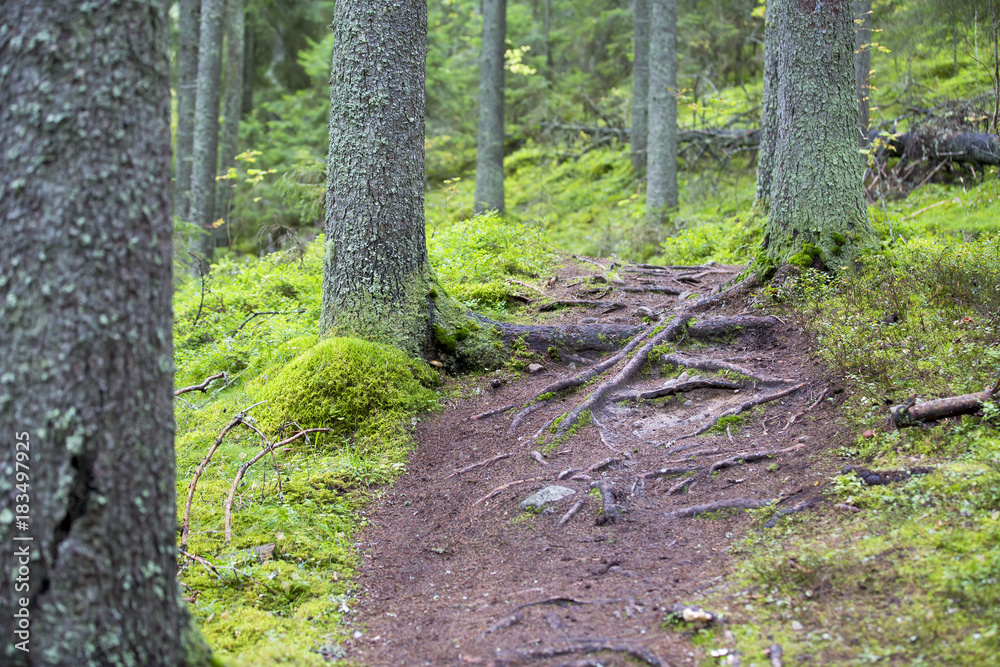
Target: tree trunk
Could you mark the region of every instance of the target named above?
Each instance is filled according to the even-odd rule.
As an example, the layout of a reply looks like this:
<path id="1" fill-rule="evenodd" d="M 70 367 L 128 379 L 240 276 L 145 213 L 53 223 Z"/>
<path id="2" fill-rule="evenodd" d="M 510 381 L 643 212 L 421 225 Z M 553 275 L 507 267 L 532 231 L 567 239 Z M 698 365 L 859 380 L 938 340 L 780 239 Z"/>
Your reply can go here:
<path id="1" fill-rule="evenodd" d="M 770 206 L 772 175 L 774 167 L 774 148 L 778 135 L 778 55 L 780 51 L 778 47 L 779 31 L 777 23 L 779 15 L 775 8 L 775 1 L 766 5 L 765 26 L 765 45 L 763 65 L 763 88 L 761 125 L 758 158 L 756 191 L 753 212 L 766 217 Z"/>
<path id="2" fill-rule="evenodd" d="M 544 55 L 546 66 L 546 76 L 551 79 L 552 75 L 553 63 L 550 41 L 551 23 L 551 0 L 545 0 L 544 5 L 544 21 L 543 25 L 544 37 Z"/>
<path id="3" fill-rule="evenodd" d="M 219 175 L 225 175 L 235 164 L 235 159 L 238 149 L 238 129 L 242 110 L 244 41 L 245 34 L 243 0 L 227 0 L 226 13 L 226 63 L 224 116 L 220 142 L 220 158 Z M 216 245 L 228 245 L 228 230 L 230 222 L 229 208 L 235 181 L 227 179 L 217 181 L 216 208 L 220 216 L 226 219 L 226 226 L 215 231 Z"/>
<path id="4" fill-rule="evenodd" d="M 862 184 L 863 160 L 858 150 L 857 127 L 858 110 L 854 74 L 854 34 L 852 0 L 773 0 L 777 29 L 775 44 L 779 44 L 777 89 L 778 133 L 774 146 L 770 209 L 765 229 L 764 250 L 774 263 L 793 261 L 838 269 L 854 261 L 861 247 L 875 237 L 868 219 Z"/>
<path id="5" fill-rule="evenodd" d="M 649 49 L 650 19 L 649 0 L 634 0 L 633 7 L 634 43 L 633 80 L 632 129 L 630 152 L 633 169 L 639 176 L 646 172 L 646 159 L 648 128 L 649 62 Z"/>
<path id="6" fill-rule="evenodd" d="M 224 6 L 224 0 L 202 0 L 194 131 L 190 215 L 190 219 L 201 226 L 206 232 L 201 248 L 209 262 L 215 245 L 211 225 L 215 219 L 215 202 L 219 122 L 219 108 Z"/>
<path id="7" fill-rule="evenodd" d="M 662 235 L 666 214 L 678 206 L 677 157 L 678 138 L 677 129 L 677 70 L 676 37 L 677 25 L 676 0 L 650 0 L 649 91 L 647 179 L 646 223 L 652 235 Z"/>
<path id="8" fill-rule="evenodd" d="M 183 665 L 196 658 L 185 650 L 187 615 L 179 599 L 176 571 L 172 387 L 170 113 L 167 4 L 111 1 L 84 6 L 72 0 L 48 0 L 44 3 L 0 2 L 0 78 L 5 97 L 0 109 L 0 267 L 0 341 L 0 428 L 5 443 L 0 453 L 0 614 L 7 629 L 0 661 L 6 665 Z"/>
<path id="9" fill-rule="evenodd" d="M 388 5 L 376 0 L 355 2 L 337 2 L 334 20 L 335 45 L 333 59 L 326 212 L 326 251 L 320 331 L 325 333 L 350 334 L 397 345 L 413 354 L 424 355 L 432 345 L 428 317 L 430 295 L 424 225 L 424 91 L 427 3 L 415 0 Z"/>
<path id="10" fill-rule="evenodd" d="M 245 117 L 252 113 L 253 104 L 254 61 L 253 57 L 255 40 L 255 35 L 252 15 L 245 17 L 245 30 L 243 64 L 243 91 L 241 96 L 242 116 Z"/>
<path id="11" fill-rule="evenodd" d="M 177 99 L 177 120 L 175 162 L 174 214 L 183 220 L 187 220 L 191 182 L 193 139 L 198 59 L 198 49 L 200 25 L 200 0 L 180 0 Z"/>
<path id="12" fill-rule="evenodd" d="M 855 0 L 854 7 L 856 27 L 854 47 L 856 91 L 859 111 L 858 118 L 860 137 L 860 145 L 865 148 L 868 144 L 869 128 L 871 44 L 871 12 L 872 0 Z"/>
<path id="13" fill-rule="evenodd" d="M 506 24 L 506 0 L 483 0 L 483 25 L 479 90 L 479 113 L 474 211 L 478 214 L 486 210 L 504 211 L 503 159 L 504 155 L 504 67 Z"/>

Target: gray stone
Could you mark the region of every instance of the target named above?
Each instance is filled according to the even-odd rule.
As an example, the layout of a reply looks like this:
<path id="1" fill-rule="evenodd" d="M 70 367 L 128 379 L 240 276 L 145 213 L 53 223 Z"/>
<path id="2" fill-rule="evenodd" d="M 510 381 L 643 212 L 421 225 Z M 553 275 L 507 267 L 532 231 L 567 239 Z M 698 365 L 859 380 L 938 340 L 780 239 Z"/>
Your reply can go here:
<path id="1" fill-rule="evenodd" d="M 571 495 L 575 494 L 575 491 L 566 487 L 556 485 L 552 485 L 541 489 L 532 494 L 521 502 L 519 506 L 521 510 L 540 509 L 548 504 L 556 502 Z"/>
<path id="2" fill-rule="evenodd" d="M 528 372 L 531 374 L 535 374 L 545 370 L 545 367 L 540 364 L 534 363 L 528 364 Z"/>

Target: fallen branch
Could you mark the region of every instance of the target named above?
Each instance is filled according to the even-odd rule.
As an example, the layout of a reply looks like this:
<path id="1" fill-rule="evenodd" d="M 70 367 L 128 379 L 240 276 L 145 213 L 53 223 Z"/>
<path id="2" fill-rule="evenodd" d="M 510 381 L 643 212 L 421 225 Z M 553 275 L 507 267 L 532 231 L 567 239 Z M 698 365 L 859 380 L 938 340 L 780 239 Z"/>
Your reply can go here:
<path id="1" fill-rule="evenodd" d="M 781 398 L 802 388 L 806 383 L 799 383 L 791 387 L 749 400 L 740 405 L 725 411 L 712 419 L 696 431 L 682 435 L 675 439 L 671 444 L 675 443 L 681 440 L 698 436 L 708 431 L 716 425 L 720 419 L 739 414 L 755 406 Z"/>
<path id="2" fill-rule="evenodd" d="M 478 504 L 492 498 L 506 490 L 518 485 L 545 480 L 545 477 L 534 477 L 525 479 L 517 480 L 501 485 L 486 495 L 475 501 L 473 504 Z"/>
<path id="3" fill-rule="evenodd" d="M 238 486 L 246 472 L 251 466 L 269 453 L 273 453 L 278 448 L 288 444 L 301 437 L 310 433 L 323 432 L 332 432 L 334 429 L 324 428 L 315 428 L 301 431 L 286 439 L 272 445 L 268 443 L 266 447 L 239 468 L 235 477 L 224 505 L 225 539 L 227 546 L 231 541 L 231 507 Z"/>
<path id="4" fill-rule="evenodd" d="M 580 510 L 586 502 L 587 497 L 586 495 L 575 502 L 572 507 L 563 515 L 557 524 L 557 528 L 561 528 L 573 518 Z"/>
<path id="5" fill-rule="evenodd" d="M 985 404 L 993 401 L 995 397 L 992 388 L 986 391 L 938 399 L 914 404 L 908 403 L 891 407 L 890 411 L 894 424 L 899 428 L 919 425 L 923 423 L 976 412 L 982 409 Z"/>
<path id="6" fill-rule="evenodd" d="M 207 378 L 202 383 L 186 387 L 176 390 L 173 394 L 174 397 L 187 393 L 195 391 L 206 392 L 209 384 L 215 380 L 229 378 L 225 372 L 220 372 Z"/>
<path id="7" fill-rule="evenodd" d="M 221 575 L 216 568 L 211 562 L 204 558 L 188 552 L 182 549 L 178 549 L 178 554 L 181 555 L 198 563 L 204 567 L 217 577 L 221 577 Z"/>
<path id="8" fill-rule="evenodd" d="M 515 407 L 518 404 L 511 404 L 498 408 L 479 414 L 473 416 L 468 419 L 472 420 L 481 420 L 507 411 Z"/>
<path id="9" fill-rule="evenodd" d="M 492 457 L 472 464 L 445 477 L 446 480 L 480 467 L 486 466 L 494 462 L 511 457 L 513 453 L 503 453 Z"/>
<path id="10" fill-rule="evenodd" d="M 666 518 L 690 518 L 702 513 L 725 509 L 755 509 L 769 505 L 773 501 L 753 499 L 737 498 L 736 499 L 722 500 L 700 505 L 689 506 L 666 514 Z"/>
<path id="11" fill-rule="evenodd" d="M 507 282 L 512 284 L 516 284 L 523 287 L 533 290 L 545 297 L 549 296 L 545 292 L 540 289 L 522 281 L 515 279 L 508 279 Z"/>

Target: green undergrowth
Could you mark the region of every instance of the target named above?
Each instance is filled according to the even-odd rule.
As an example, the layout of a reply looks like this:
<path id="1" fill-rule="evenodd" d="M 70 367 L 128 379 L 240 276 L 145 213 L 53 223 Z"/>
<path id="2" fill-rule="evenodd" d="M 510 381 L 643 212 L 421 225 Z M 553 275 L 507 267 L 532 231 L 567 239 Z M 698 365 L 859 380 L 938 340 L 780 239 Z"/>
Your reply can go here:
<path id="1" fill-rule="evenodd" d="M 423 413 L 436 407 L 442 392 L 440 373 L 396 348 L 352 338 L 317 338 L 322 292 L 323 238 L 309 244 L 260 258 L 220 259 L 206 276 L 184 276 L 174 293 L 175 386 L 190 386 L 222 371 L 228 375 L 211 383 L 205 393 L 189 392 L 175 399 L 178 525 L 182 526 L 188 489 L 197 468 L 225 427 L 239 414 L 246 415 L 227 433 L 199 478 L 191 509 L 190 527 L 179 577 L 201 630 L 220 659 L 234 665 L 321 665 L 327 657 L 341 656 L 352 602 L 352 580 L 359 559 L 353 543 L 363 520 L 363 509 L 375 493 L 403 473 L 413 441 L 409 431 Z M 431 264 L 437 269 L 440 287 L 475 305 L 505 309 L 508 277 L 533 278 L 546 271 L 555 257 L 543 233 L 536 228 L 508 224 L 493 214 L 455 226 L 431 241 Z M 273 444 L 290 438 L 302 429 L 331 429 L 292 440 L 250 466 L 248 462 L 262 450 L 262 436 Z M 245 472 L 233 495 L 231 544 L 225 538 L 225 503 L 239 471 Z"/>
<path id="2" fill-rule="evenodd" d="M 830 454 L 841 462 L 883 471 L 928 467 L 933 471 L 889 486 L 865 486 L 854 473 L 833 476 L 827 491 L 829 501 L 814 511 L 782 517 L 772 529 L 761 526 L 775 511 L 767 508 L 743 545 L 736 547 L 735 575 L 727 588 L 707 601 L 734 619 L 735 644 L 714 636 L 712 647 L 738 649 L 745 665 L 767 665 L 764 649 L 775 641 L 783 647 L 787 662 L 823 664 L 989 664 L 1000 651 L 1000 407 L 988 403 L 982 412 L 931 426 L 896 430 L 887 426 L 888 406 L 911 399 L 924 400 L 984 390 L 1000 376 L 1000 234 L 973 237 L 915 235 L 889 244 L 866 258 L 864 271 L 832 277 L 808 270 L 770 291 L 772 302 L 812 334 L 819 356 L 846 381 L 842 411 L 852 434 L 870 430 Z M 861 511 L 837 511 L 837 502 Z"/>

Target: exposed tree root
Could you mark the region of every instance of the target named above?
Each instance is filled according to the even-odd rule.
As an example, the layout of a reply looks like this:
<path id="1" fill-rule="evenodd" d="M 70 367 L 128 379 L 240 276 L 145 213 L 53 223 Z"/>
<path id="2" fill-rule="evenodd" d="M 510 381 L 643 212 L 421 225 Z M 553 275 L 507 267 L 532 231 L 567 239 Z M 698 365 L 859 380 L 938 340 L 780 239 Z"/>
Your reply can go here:
<path id="1" fill-rule="evenodd" d="M 512 453 L 503 453 L 492 457 L 472 464 L 464 468 L 453 472 L 444 478 L 447 479 L 463 474 L 477 468 L 486 466 L 494 462 L 508 458 L 512 456 Z"/>
<path id="2" fill-rule="evenodd" d="M 687 331 L 688 335 L 694 338 L 704 339 L 729 335 L 742 329 L 760 330 L 775 326 L 778 322 L 777 318 L 770 316 L 727 316 L 723 317 L 717 317 L 690 323 Z"/>
<path id="3" fill-rule="evenodd" d="M 707 469 L 707 473 L 711 474 L 715 471 L 746 463 L 750 463 L 801 450 L 805 448 L 805 444 L 801 443 L 783 449 L 763 451 L 749 452 L 735 455 L 729 458 L 718 461 L 710 465 Z"/>
<path id="4" fill-rule="evenodd" d="M 754 274 L 753 275 L 730 287 L 716 294 L 701 298 L 690 307 L 696 312 L 701 312 L 715 306 L 730 300 L 741 297 L 760 284 L 761 280 L 760 275 Z"/>
<path id="5" fill-rule="evenodd" d="M 523 621 L 524 617 L 523 613 L 519 612 L 514 613 L 504 617 L 496 622 L 480 634 L 481 639 L 487 635 L 513 626 Z"/>
<path id="6" fill-rule="evenodd" d="M 545 406 L 551 402 L 551 400 L 545 400 L 527 406 L 515 415 L 507 429 L 507 435 L 512 436 L 523 419 L 532 413 Z"/>
<path id="7" fill-rule="evenodd" d="M 561 528 L 573 518 L 580 510 L 586 502 L 588 496 L 584 496 L 576 501 L 572 507 L 563 515 L 557 524 L 557 528 Z"/>
<path id="8" fill-rule="evenodd" d="M 602 307 L 606 308 L 605 313 L 611 312 L 625 308 L 627 304 L 620 302 L 616 302 L 597 300 L 556 300 L 545 303 L 537 309 L 541 312 L 545 312 L 555 310 L 562 307 Z"/>
<path id="9" fill-rule="evenodd" d="M 535 450 L 530 452 L 530 456 L 540 464 L 544 466 L 550 465 L 548 461 L 546 461 L 543 455 L 539 451 Z"/>
<path id="10" fill-rule="evenodd" d="M 592 483 L 592 487 L 599 489 L 602 496 L 602 512 L 596 521 L 597 525 L 604 525 L 617 523 L 620 517 L 620 512 L 614 501 L 614 495 L 609 482 L 603 479 Z"/>
<path id="11" fill-rule="evenodd" d="M 794 392 L 805 386 L 805 383 L 798 383 L 786 389 L 761 396 L 747 401 L 716 416 L 696 431 L 682 435 L 677 438 L 668 445 L 668 449 L 675 443 L 681 440 L 698 436 L 708 431 L 716 425 L 720 419 L 738 414 L 758 405 L 778 399 Z"/>
<path id="12" fill-rule="evenodd" d="M 588 410 L 593 411 L 603 403 L 611 392 L 620 388 L 637 374 L 643 365 L 647 361 L 650 350 L 657 345 L 671 340 L 681 332 L 691 315 L 686 311 L 677 315 L 657 333 L 648 338 L 643 346 L 618 374 L 597 386 L 590 396 L 566 414 L 565 418 L 560 422 L 555 434 L 556 439 L 560 437 L 576 424 L 581 414 Z"/>
<path id="13" fill-rule="evenodd" d="M 505 406 L 498 408 L 482 413 L 473 416 L 468 419 L 472 420 L 480 420 L 488 418 L 507 411 L 517 406 L 517 404 L 510 404 Z"/>
<path id="14" fill-rule="evenodd" d="M 681 381 L 676 379 L 668 381 L 661 387 L 647 391 L 631 390 L 619 393 L 611 397 L 611 401 L 628 400 L 649 400 L 703 388 L 739 389 L 743 386 L 737 383 L 719 379 L 695 377 L 690 379 Z"/>
<path id="15" fill-rule="evenodd" d="M 658 470 L 645 473 L 639 476 L 639 478 L 647 480 L 654 479 L 661 477 L 669 477 L 681 474 L 700 471 L 703 467 L 695 466 L 681 466 L 679 467 L 675 467 L 663 468 Z"/>
<path id="16" fill-rule="evenodd" d="M 517 649 L 512 653 L 503 653 L 499 655 L 504 659 L 539 660 L 574 653 L 592 653 L 602 651 L 627 654 L 653 667 L 663 667 L 663 663 L 653 654 L 645 648 L 611 640 L 603 639 L 570 639 L 558 645 L 546 647 L 524 647 Z"/>
<path id="17" fill-rule="evenodd" d="M 665 517 L 672 518 L 690 518 L 702 513 L 726 509 L 754 509 L 766 506 L 772 502 L 771 500 L 737 498 L 735 499 L 722 500 L 700 505 L 691 506 L 675 511 L 667 513 Z"/>
<path id="18" fill-rule="evenodd" d="M 720 360 L 700 358 L 694 358 L 676 353 L 660 357 L 659 363 L 666 365 L 671 365 L 679 367 L 705 371 L 728 371 L 733 372 L 765 385 L 774 384 L 788 384 L 790 380 L 761 375 L 743 366 Z"/>
<path id="19" fill-rule="evenodd" d="M 496 488 L 486 495 L 477 500 L 472 504 L 479 504 L 496 496 L 506 490 L 518 485 L 545 480 L 545 477 L 535 477 L 520 480 L 516 480 L 502 485 Z"/>
<path id="20" fill-rule="evenodd" d="M 788 429 L 795 421 L 819 405 L 829 392 L 829 388 L 824 388 L 815 401 L 803 410 L 789 417 L 788 421 L 785 425 L 778 433 L 782 433 Z"/>

